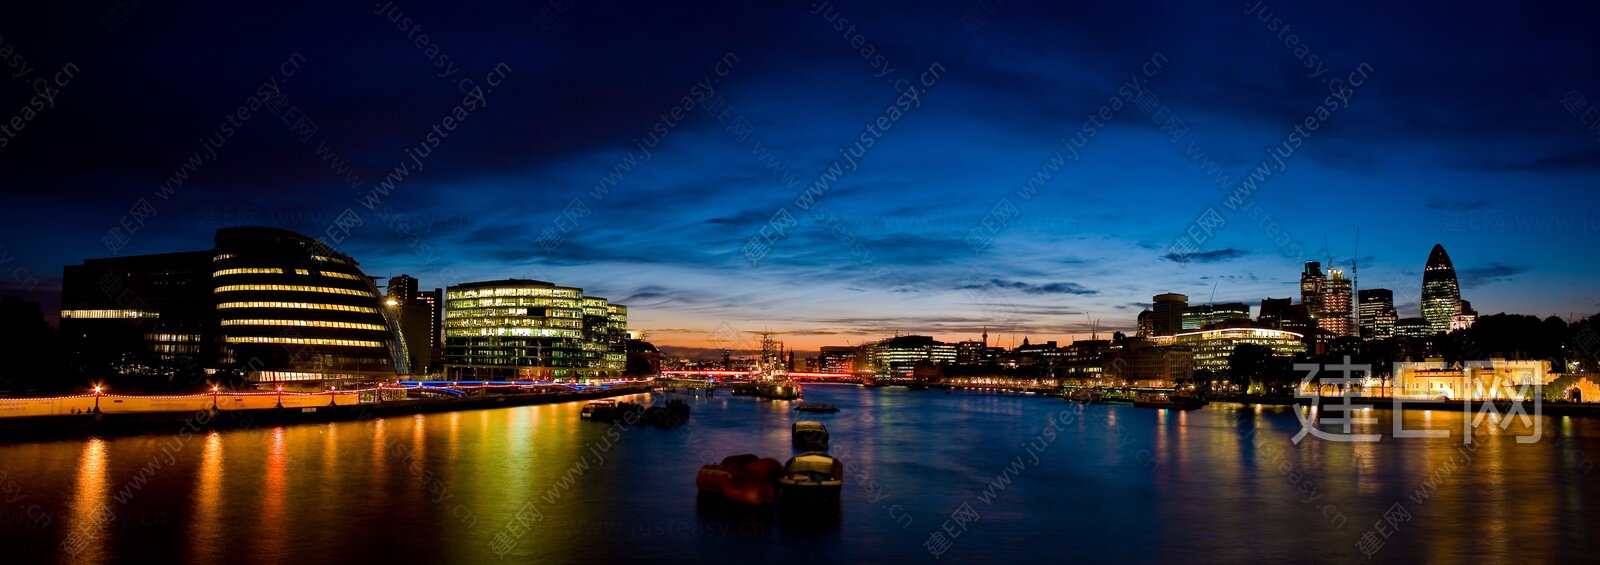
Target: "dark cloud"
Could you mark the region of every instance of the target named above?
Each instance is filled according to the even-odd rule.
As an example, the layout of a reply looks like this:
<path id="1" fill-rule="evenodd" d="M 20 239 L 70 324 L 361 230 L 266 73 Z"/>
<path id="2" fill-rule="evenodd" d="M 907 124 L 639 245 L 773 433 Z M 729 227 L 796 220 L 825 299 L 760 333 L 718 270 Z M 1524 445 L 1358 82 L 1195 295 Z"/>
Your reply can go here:
<path id="1" fill-rule="evenodd" d="M 1471 288 L 1511 280 L 1518 275 L 1528 271 L 1527 267 L 1514 266 L 1494 263 L 1483 267 L 1478 267 L 1458 269 L 1459 282 L 1465 295 Z"/>
<path id="2" fill-rule="evenodd" d="M 1166 254 L 1162 257 L 1168 261 L 1179 262 L 1214 263 L 1245 257 L 1250 254 L 1248 251 L 1231 248 L 1221 249 L 1184 254 L 1174 252 Z"/>
<path id="3" fill-rule="evenodd" d="M 1019 291 L 1028 294 L 1042 295 L 1055 294 L 1078 295 L 1095 295 L 1098 291 L 1086 288 L 1079 284 L 1070 282 L 1053 282 L 1040 284 L 1028 283 L 1020 281 L 1009 281 L 996 278 L 980 284 L 969 284 L 958 287 L 959 290 L 972 290 L 999 289 Z"/>

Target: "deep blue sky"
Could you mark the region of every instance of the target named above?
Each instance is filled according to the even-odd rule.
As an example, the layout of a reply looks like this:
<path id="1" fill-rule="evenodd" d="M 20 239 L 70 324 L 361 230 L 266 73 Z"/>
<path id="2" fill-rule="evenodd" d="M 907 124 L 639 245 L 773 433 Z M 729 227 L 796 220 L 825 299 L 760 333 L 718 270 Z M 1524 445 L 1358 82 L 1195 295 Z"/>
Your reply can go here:
<path id="1" fill-rule="evenodd" d="M 632 2 L 514 5 L 395 3 L 440 48 L 432 56 L 369 3 L 341 7 L 297 2 L 146 4 L 119 15 L 112 2 L 0 8 L 0 39 L 34 70 L 20 78 L 0 77 L 0 120 L 29 104 L 31 81 L 73 63 L 82 71 L 0 151 L 0 287 L 15 293 L 30 274 L 40 281 L 28 294 L 55 309 L 62 265 L 111 253 L 101 241 L 141 196 L 149 198 L 200 144 L 294 52 L 306 61 L 281 89 L 320 129 L 306 144 L 263 108 L 230 138 L 119 250 L 123 255 L 206 248 L 216 227 L 242 223 L 274 225 L 317 235 L 364 194 L 462 100 L 458 78 L 481 79 L 502 61 L 510 76 L 383 201 L 402 218 L 388 223 L 371 211 L 336 247 L 359 258 L 369 275 L 411 273 L 430 286 L 484 278 L 531 277 L 572 285 L 632 306 L 632 323 L 661 345 L 704 346 L 719 329 L 790 331 L 789 342 L 808 348 L 909 332 L 963 340 L 990 324 L 992 336 L 1086 337 L 1091 319 L 1108 329 L 1128 329 L 1150 295 L 1171 290 L 1227 302 L 1293 295 L 1301 260 L 1349 264 L 1359 247 L 1361 286 L 1395 288 L 1402 315 L 1415 315 L 1421 268 L 1433 243 L 1444 243 L 1462 274 L 1463 295 L 1482 313 L 1587 314 L 1600 310 L 1597 192 L 1600 139 L 1561 103 L 1573 88 L 1600 103 L 1595 9 L 1584 4 L 1266 3 L 1281 25 L 1245 13 L 1255 2 L 1153 4 L 993 1 L 939 3 L 745 2 L 679 7 Z M 1185 154 L 1191 143 L 1208 151 L 1234 183 L 1329 94 L 1325 78 L 1346 76 L 1364 62 L 1372 75 L 1253 197 L 1302 251 L 1289 255 L 1246 216 L 1236 215 L 1186 264 L 1166 258 L 1170 246 L 1224 191 Z M 844 245 L 834 229 L 804 213 L 759 266 L 744 260 L 739 247 L 795 194 L 752 151 L 757 141 L 807 185 L 897 97 L 894 78 L 915 78 L 934 62 L 948 70 L 820 202 L 859 246 Z M 1190 130 L 1175 144 L 1134 104 L 1123 107 L 981 254 L 962 242 L 1000 197 L 1014 192 L 1157 52 L 1166 62 L 1145 84 Z M 727 53 L 738 59 L 714 89 L 755 128 L 743 142 L 704 108 L 695 108 L 602 200 L 586 195 Z M 553 251 L 542 250 L 538 238 L 576 197 L 589 209 Z M 320 142 L 349 160 L 366 184 L 355 190 L 317 157 Z M 848 18 L 883 62 L 862 55 L 824 14 Z M 1315 77 L 1285 40 L 1290 32 L 1328 69 Z M 406 224 L 435 252 L 421 255 L 390 224 Z"/>

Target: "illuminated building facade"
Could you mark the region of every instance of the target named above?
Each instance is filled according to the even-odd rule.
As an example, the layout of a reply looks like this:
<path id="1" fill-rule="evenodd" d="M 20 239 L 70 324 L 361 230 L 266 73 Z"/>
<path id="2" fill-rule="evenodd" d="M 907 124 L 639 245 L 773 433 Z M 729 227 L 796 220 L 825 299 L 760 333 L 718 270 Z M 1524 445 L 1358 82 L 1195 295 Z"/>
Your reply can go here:
<path id="1" fill-rule="evenodd" d="M 964 340 L 956 343 L 956 364 L 961 365 L 982 365 L 988 362 L 987 352 L 988 348 L 983 341 L 975 340 Z"/>
<path id="2" fill-rule="evenodd" d="M 1432 248 L 1424 269 L 1421 299 L 1422 317 L 1428 321 L 1431 333 L 1440 333 L 1449 331 L 1452 317 L 1456 315 L 1460 307 L 1460 290 L 1456 274 L 1452 261 L 1441 244 L 1437 244 Z"/>
<path id="3" fill-rule="evenodd" d="M 1189 306 L 1183 315 L 1182 330 L 1188 330 L 1201 329 L 1208 326 L 1232 320 L 1249 319 L 1249 306 L 1242 303 L 1224 303 L 1220 304 L 1208 304 Z"/>
<path id="4" fill-rule="evenodd" d="M 946 365 L 955 363 L 957 357 L 956 346 L 936 341 L 930 336 L 909 335 L 886 339 L 876 343 L 863 346 L 859 359 L 866 363 L 862 370 L 870 370 L 879 375 L 899 375 L 910 373 L 918 364 Z"/>
<path id="5" fill-rule="evenodd" d="M 822 346 L 817 359 L 817 371 L 827 373 L 854 373 L 857 348 L 849 346 Z"/>
<path id="6" fill-rule="evenodd" d="M 626 364 L 627 309 L 598 297 L 585 297 L 580 289 L 535 280 L 509 279 L 461 284 L 444 290 L 444 367 L 447 378 L 507 380 L 572 380 L 621 376 Z"/>
<path id="7" fill-rule="evenodd" d="M 212 279 L 224 350 L 220 365 L 241 367 L 251 382 L 311 384 L 316 387 L 327 381 L 373 382 L 391 380 L 398 374 L 409 374 L 409 355 L 397 321 L 370 278 L 362 273 L 356 260 L 330 249 L 317 240 L 286 230 L 252 227 L 223 229 L 217 233 Z"/>
<path id="8" fill-rule="evenodd" d="M 395 319 L 388 313 L 375 287 L 354 260 L 302 235 L 274 228 L 238 227 L 218 231 L 214 250 L 90 260 L 64 268 L 61 328 L 71 342 L 75 355 L 93 371 L 113 359 L 123 372 L 175 366 L 235 385 L 270 385 L 287 383 L 299 389 L 353 381 L 387 381 L 407 372 L 405 349 Z M 199 389 L 205 382 L 175 383 Z"/>
<path id="9" fill-rule="evenodd" d="M 1450 331 L 1469 329 L 1475 322 L 1477 318 L 1477 313 L 1471 306 L 1470 302 L 1462 299 L 1458 304 L 1457 310 L 1450 320 Z"/>
<path id="10" fill-rule="evenodd" d="M 1306 348 L 1301 334 L 1274 329 L 1237 327 L 1179 333 L 1172 336 L 1160 336 L 1152 339 L 1155 345 L 1163 347 L 1184 347 L 1193 351 L 1194 367 L 1219 372 L 1228 369 L 1228 359 L 1237 344 L 1246 343 L 1260 345 L 1269 349 L 1276 355 L 1291 356 L 1304 352 Z"/>
<path id="11" fill-rule="evenodd" d="M 1424 318 L 1418 317 L 1397 319 L 1395 326 L 1395 335 L 1410 338 L 1425 338 L 1434 335 L 1429 321 Z"/>
<path id="12" fill-rule="evenodd" d="M 1408 362 L 1396 363 L 1394 371 L 1394 394 L 1403 398 L 1430 399 L 1520 399 L 1540 393 L 1540 387 L 1555 379 L 1549 360 L 1509 360 L 1496 358 L 1485 361 L 1468 362 L 1461 366 L 1449 366 L 1442 361 Z"/>
<path id="13" fill-rule="evenodd" d="M 1345 277 L 1341 269 L 1329 269 L 1327 278 L 1321 297 L 1317 320 L 1318 326 L 1334 337 L 1338 337 L 1355 335 L 1356 325 L 1352 319 L 1352 295 L 1353 281 Z"/>
<path id="14" fill-rule="evenodd" d="M 1393 302 L 1393 292 L 1387 289 L 1363 289 L 1358 292 L 1359 336 L 1365 339 L 1389 339 L 1395 335 L 1397 315 Z"/>

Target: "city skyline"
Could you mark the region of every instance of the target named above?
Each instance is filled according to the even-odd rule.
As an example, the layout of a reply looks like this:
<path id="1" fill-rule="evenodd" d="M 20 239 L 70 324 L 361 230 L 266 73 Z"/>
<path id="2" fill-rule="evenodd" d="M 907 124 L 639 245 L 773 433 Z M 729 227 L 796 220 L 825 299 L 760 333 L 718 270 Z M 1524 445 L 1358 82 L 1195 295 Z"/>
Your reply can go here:
<path id="1" fill-rule="evenodd" d="M 304 33 L 255 38 L 210 25 L 178 37 L 162 26 L 229 19 L 229 7 L 133 12 L 117 31 L 64 43 L 82 17 L 42 5 L 8 8 L 38 25 L 4 31 L 37 78 L 72 64 L 82 69 L 3 151 L 10 206 L 0 213 L 1 291 L 39 300 L 55 312 L 62 266 L 93 257 L 188 249 L 220 226 L 271 225 L 323 237 L 375 275 L 411 274 L 430 290 L 461 281 L 529 278 L 579 286 L 633 307 L 630 323 L 660 345 L 707 348 L 718 327 L 777 331 L 805 350 L 902 332 L 973 338 L 982 330 L 1065 342 L 1099 328 L 1133 333 L 1135 317 L 1152 295 L 1171 291 L 1222 304 L 1296 295 L 1295 267 L 1308 259 L 1346 270 L 1359 250 L 1360 288 L 1391 288 L 1401 318 L 1420 315 L 1416 288 L 1430 245 L 1444 244 L 1459 270 L 1460 286 L 1478 311 L 1583 317 L 1600 309 L 1600 294 L 1584 283 L 1600 272 L 1600 250 L 1578 244 L 1590 229 L 1597 142 L 1562 102 L 1568 92 L 1600 94 L 1579 53 L 1600 52 L 1589 33 L 1549 33 L 1583 20 L 1592 7 L 1484 7 L 1460 11 L 1425 40 L 1405 33 L 1428 9 L 1386 6 L 1381 13 L 1269 4 L 1278 24 L 1248 3 L 1182 7 L 1156 15 L 1099 7 L 1001 6 L 979 13 L 960 3 L 909 16 L 871 5 L 719 6 L 713 12 L 748 26 L 730 37 L 694 14 L 653 6 L 633 18 L 605 18 L 607 5 L 554 15 L 542 6 L 492 18 L 377 2 L 299 23 Z M 837 158 L 847 172 L 803 213 L 757 262 L 740 250 Z M 1324 79 L 1371 71 L 1291 156 L 1264 152 L 1330 93 Z M 1036 179 L 1037 196 L 976 252 L 968 239 L 1001 199 Z M 249 119 L 227 117 L 261 89 L 280 89 L 316 131 L 262 107 Z M 864 153 L 855 137 L 914 83 L 919 97 Z M 1277 171 L 1235 211 L 1220 202 L 1259 161 Z M 1191 255 L 1171 250 L 1210 208 L 1227 218 Z M 578 53 L 558 47 L 588 35 L 635 38 Z M 0 93 L 8 107 L 25 106 L 30 96 L 24 80 Z M 386 174 L 398 179 L 372 210 L 363 205 Z M 170 63 L 148 71 L 123 59 L 153 57 Z M 1525 44 L 1514 59 L 1498 56 L 1505 41 Z M 701 95 L 712 90 L 723 110 L 713 113 Z M 1131 81 L 1147 98 L 1119 94 Z M 657 53 L 646 62 L 634 56 L 641 45 Z M 132 214 L 143 198 L 154 212 Z"/>

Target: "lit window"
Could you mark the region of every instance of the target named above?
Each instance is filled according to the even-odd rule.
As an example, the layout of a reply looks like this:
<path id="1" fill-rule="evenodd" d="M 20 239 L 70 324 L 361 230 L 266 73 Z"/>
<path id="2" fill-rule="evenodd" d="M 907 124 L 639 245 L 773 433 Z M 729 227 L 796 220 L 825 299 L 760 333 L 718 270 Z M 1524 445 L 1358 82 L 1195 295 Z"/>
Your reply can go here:
<path id="1" fill-rule="evenodd" d="M 151 311 L 110 309 L 112 310 L 62 310 L 60 318 L 101 319 L 132 318 L 159 318 L 159 313 Z"/>
<path id="2" fill-rule="evenodd" d="M 295 269 L 296 274 L 301 275 L 309 275 L 310 271 L 306 269 Z"/>
<path id="3" fill-rule="evenodd" d="M 378 310 L 372 307 L 324 304 L 297 302 L 250 301 L 243 302 L 226 302 L 218 304 L 217 309 L 250 308 L 276 308 L 309 309 L 369 313 L 376 314 Z"/>
<path id="4" fill-rule="evenodd" d="M 318 380 L 325 376 L 320 373 L 285 371 L 261 371 L 256 375 L 256 380 L 261 381 L 289 381 Z"/>
<path id="5" fill-rule="evenodd" d="M 220 261 L 233 258 L 235 254 L 220 254 L 213 257 L 213 261 Z"/>
<path id="6" fill-rule="evenodd" d="M 340 258 L 316 255 L 312 258 L 317 261 L 351 265 L 350 261 Z"/>
<path id="7" fill-rule="evenodd" d="M 329 287 L 296 285 L 258 284 L 250 284 L 248 285 L 226 285 L 217 287 L 213 292 L 220 293 L 238 291 L 278 291 L 324 293 L 370 297 L 377 296 L 369 291 Z"/>
<path id="8" fill-rule="evenodd" d="M 284 270 L 277 268 L 234 268 L 221 270 L 213 272 L 213 277 L 217 277 L 240 274 L 281 274 Z"/>
<path id="9" fill-rule="evenodd" d="M 266 319 L 228 319 L 220 321 L 222 326 L 286 326 L 352 329 L 383 331 L 389 329 L 384 326 L 376 324 L 365 323 L 310 320 Z"/>
<path id="10" fill-rule="evenodd" d="M 345 273 L 330 271 L 321 271 L 321 275 L 334 278 L 339 278 L 351 280 L 364 280 L 360 277 Z"/>
<path id="11" fill-rule="evenodd" d="M 363 340 L 317 338 L 303 338 L 268 336 L 230 336 L 225 338 L 226 342 L 231 343 L 258 344 L 314 345 L 353 347 L 382 347 L 382 343 L 377 341 Z"/>

